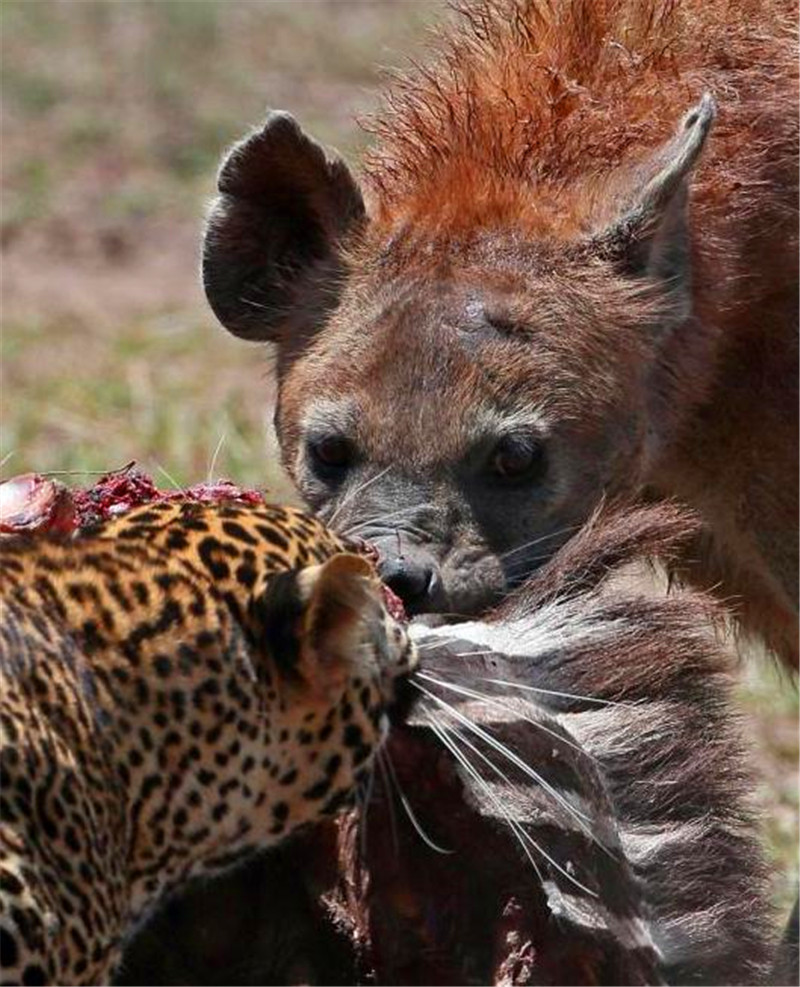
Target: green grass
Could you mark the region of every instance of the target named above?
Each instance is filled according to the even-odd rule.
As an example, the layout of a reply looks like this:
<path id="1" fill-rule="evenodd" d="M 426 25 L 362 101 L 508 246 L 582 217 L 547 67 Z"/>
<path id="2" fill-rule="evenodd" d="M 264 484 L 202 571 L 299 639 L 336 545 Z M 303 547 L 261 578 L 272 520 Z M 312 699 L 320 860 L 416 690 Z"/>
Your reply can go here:
<path id="1" fill-rule="evenodd" d="M 745 711 L 746 737 L 753 744 L 758 781 L 755 798 L 762 815 L 767 845 L 771 858 L 776 865 L 774 899 L 780 911 L 788 913 L 798 893 L 798 869 L 800 865 L 800 849 L 798 845 L 798 762 L 800 758 L 798 727 L 800 712 L 797 688 L 788 675 L 763 656 L 756 656 L 746 666 L 738 697 Z"/>
<path id="2" fill-rule="evenodd" d="M 286 493 L 286 482 L 278 468 L 267 461 L 263 418 L 270 389 L 259 380 L 266 361 L 258 350 L 248 349 L 246 366 L 243 351 L 209 328 L 168 317 L 127 323 L 95 353 L 82 350 L 83 330 L 80 325 L 62 325 L 56 346 L 47 323 L 10 323 L 4 332 L 8 376 L 15 386 L 2 388 L 2 441 L 6 475 L 31 469 L 50 470 L 99 470 L 135 459 L 155 474 L 164 470 L 181 485 L 206 478 L 214 458 L 214 474 L 235 477 L 239 482 L 272 488 L 278 496 Z M 249 377 L 249 397 L 243 394 Z"/>

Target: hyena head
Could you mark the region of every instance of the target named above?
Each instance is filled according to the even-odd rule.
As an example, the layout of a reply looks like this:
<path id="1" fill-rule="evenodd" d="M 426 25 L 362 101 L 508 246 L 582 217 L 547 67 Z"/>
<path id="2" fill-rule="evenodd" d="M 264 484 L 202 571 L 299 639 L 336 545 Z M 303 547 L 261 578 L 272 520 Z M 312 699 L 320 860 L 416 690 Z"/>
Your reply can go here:
<path id="1" fill-rule="evenodd" d="M 713 102 L 706 96 L 658 152 L 596 185 L 586 182 L 568 201 L 530 202 L 531 188 L 499 182 L 488 191 L 466 173 L 459 197 L 437 213 L 366 203 L 344 161 L 309 138 L 288 113 L 270 113 L 264 124 L 232 149 L 223 163 L 204 245 L 204 279 L 208 298 L 226 329 L 243 338 L 277 343 L 279 389 L 276 424 L 285 465 L 306 500 L 338 530 L 367 537 L 383 551 L 384 577 L 413 611 L 468 613 L 482 609 L 553 553 L 602 498 L 634 492 L 678 425 L 669 351 L 687 331 L 690 316 L 689 249 L 686 214 L 687 180 L 714 118 Z"/>

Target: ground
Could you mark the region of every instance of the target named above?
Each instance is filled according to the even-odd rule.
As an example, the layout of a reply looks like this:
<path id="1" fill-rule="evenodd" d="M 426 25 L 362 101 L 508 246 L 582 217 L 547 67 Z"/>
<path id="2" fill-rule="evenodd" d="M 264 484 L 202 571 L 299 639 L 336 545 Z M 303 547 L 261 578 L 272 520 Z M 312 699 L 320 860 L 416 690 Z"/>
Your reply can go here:
<path id="1" fill-rule="evenodd" d="M 380 66 L 397 66 L 421 52 L 425 28 L 441 11 L 440 0 L 326 0 L 262 2 L 243 0 L 130 0 L 126 3 L 2 0 L 2 193 L 0 225 L 2 248 L 2 370 L 0 456 L 3 477 L 28 470 L 78 471 L 104 470 L 136 459 L 164 485 L 192 483 L 211 474 L 269 488 L 278 498 L 292 496 L 285 479 L 264 445 L 271 386 L 269 353 L 223 334 L 204 301 L 197 274 L 199 236 L 220 150 L 260 119 L 266 107 L 290 109 L 308 130 L 356 163 L 367 138 L 354 121 L 373 107 Z M 775 888 L 781 905 L 796 893 L 798 793 L 797 692 L 764 660 L 748 663 L 741 686 L 748 727 L 758 751 L 759 800 L 766 811 L 768 840 L 785 876 Z"/>

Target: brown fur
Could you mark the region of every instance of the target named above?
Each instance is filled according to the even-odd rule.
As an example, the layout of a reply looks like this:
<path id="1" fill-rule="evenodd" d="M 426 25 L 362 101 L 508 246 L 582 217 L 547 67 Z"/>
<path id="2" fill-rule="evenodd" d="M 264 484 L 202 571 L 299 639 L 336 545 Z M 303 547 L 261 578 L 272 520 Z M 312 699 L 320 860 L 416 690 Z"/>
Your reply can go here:
<path id="1" fill-rule="evenodd" d="M 797 180 L 796 9 L 784 0 L 692 3 L 573 0 L 564 4 L 520 0 L 512 17 L 504 0 L 484 0 L 479 4 L 459 4 L 463 29 L 440 36 L 438 64 L 398 79 L 387 97 L 387 111 L 371 125 L 381 142 L 367 159 L 366 178 L 374 194 L 373 235 L 378 240 L 409 228 L 433 236 L 473 236 L 481 229 L 507 225 L 531 235 L 570 240 L 597 222 L 599 190 L 608 171 L 638 159 L 669 137 L 676 107 L 689 106 L 704 89 L 720 94 L 725 106 L 693 186 L 692 209 L 698 267 L 695 309 L 710 346 L 707 354 L 675 352 L 686 393 L 681 396 L 684 408 L 708 398 L 703 435 L 693 420 L 679 449 L 663 465 L 652 487 L 706 507 L 725 534 L 702 544 L 706 584 L 719 583 L 738 600 L 742 621 L 797 663 L 796 496 L 797 408 L 791 392 L 778 402 L 770 391 L 797 376 L 793 339 L 797 309 L 796 184 Z M 754 474 L 775 474 L 778 461 L 785 460 L 785 472 L 752 502 L 743 481 Z M 590 329 L 573 323 L 569 343 Z M 722 372 L 709 380 L 714 363 Z"/>
<path id="2" fill-rule="evenodd" d="M 454 4 L 463 18 L 454 31 L 441 32 L 433 66 L 396 78 L 386 98 L 386 111 L 370 123 L 380 142 L 366 160 L 366 179 L 375 196 L 376 226 L 396 229 L 402 221 L 451 233 L 507 224 L 534 234 L 570 238 L 596 219 L 598 182 L 620 165 L 629 166 L 670 137 L 676 115 L 709 89 L 726 105 L 695 187 L 695 215 L 705 227 L 710 217 L 731 225 L 753 218 L 765 233 L 779 216 L 786 222 L 785 184 L 794 180 L 796 117 L 793 85 L 797 67 L 792 44 L 797 12 L 786 0 L 691 3 L 668 0 L 567 0 L 561 4 L 544 0 L 483 0 L 479 3 Z"/>
<path id="3" fill-rule="evenodd" d="M 445 853 L 437 853 L 423 840 L 398 803 L 396 788 L 378 770 L 370 802 L 341 822 L 338 867 L 334 832 L 318 830 L 261 866 L 172 903 L 129 954 L 125 983 L 486 984 L 761 984 L 778 935 L 769 900 L 769 871 L 751 801 L 755 784 L 734 702 L 735 664 L 715 631 L 725 615 L 709 598 L 686 590 L 666 596 L 623 577 L 627 566 L 671 558 L 694 530 L 693 520 L 670 507 L 652 505 L 629 515 L 600 513 L 488 619 L 432 628 L 411 624 L 422 662 L 408 689 L 419 700 L 391 733 L 386 756 L 420 827 Z M 541 783 L 469 727 L 485 730 L 540 777 Z M 471 775 L 442 741 L 442 727 L 473 768 Z M 529 857 L 520 841 L 520 829 L 533 838 Z M 583 813 L 579 821 L 568 814 L 566 802 Z"/>
<path id="4" fill-rule="evenodd" d="M 381 797 L 364 820 L 366 853 L 350 865 L 363 884 L 343 890 L 379 983 L 464 983 L 565 984 L 761 984 L 774 947 L 775 927 L 768 902 L 767 870 L 750 799 L 753 788 L 742 727 L 730 702 L 735 668 L 714 627 L 724 616 L 709 598 L 689 591 L 662 596 L 617 579 L 624 564 L 668 558 L 691 532 L 692 520 L 673 509 L 652 506 L 628 515 L 599 513 L 486 621 L 451 624 L 433 631 L 411 628 L 424 658 L 419 682 L 426 689 L 407 726 L 393 736 L 389 749 L 402 786 L 434 838 L 452 854 L 434 854 L 410 831 L 394 843 Z M 593 898 L 552 869 L 532 851 L 545 880 L 530 876 L 507 818 L 527 829 L 537 844 L 581 881 L 598 881 Z M 591 815 L 589 828 L 595 838 L 612 823 L 620 844 L 600 849 L 552 797 L 554 788 Z M 502 742 L 552 786 L 550 792 L 467 727 L 465 719 Z M 453 753 L 439 753 L 442 727 L 473 768 L 453 776 L 443 767 Z M 572 908 L 540 900 L 553 880 L 569 898 Z M 515 959 L 519 977 L 503 981 L 501 962 Z M 613 915 L 640 914 L 642 924 L 609 921 Z M 419 728 L 439 728 L 438 739 Z"/>

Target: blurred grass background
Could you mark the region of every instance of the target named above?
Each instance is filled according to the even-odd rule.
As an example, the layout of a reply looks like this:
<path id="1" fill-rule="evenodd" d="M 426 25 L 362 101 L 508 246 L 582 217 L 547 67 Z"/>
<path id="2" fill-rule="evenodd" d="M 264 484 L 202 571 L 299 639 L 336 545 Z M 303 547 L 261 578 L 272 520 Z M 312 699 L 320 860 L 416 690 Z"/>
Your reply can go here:
<path id="1" fill-rule="evenodd" d="M 441 0 L 288 0 L 270 3 L 235 0 L 83 0 L 1 0 L 2 81 L 0 243 L 2 247 L 2 386 L 0 390 L 0 460 L 4 477 L 28 470 L 106 470 L 136 459 L 163 484 L 196 482 L 212 474 L 271 489 L 277 498 L 293 495 L 279 468 L 265 448 L 265 422 L 272 393 L 268 353 L 230 338 L 217 326 L 205 302 L 197 274 L 200 229 L 221 149 L 261 119 L 266 106 L 291 110 L 318 139 L 336 146 L 354 163 L 366 140 L 354 119 L 374 106 L 379 66 L 401 64 L 408 55 L 419 54 L 425 27 L 441 12 Z M 765 810 L 768 841 L 781 870 L 775 896 L 783 905 L 796 893 L 798 792 L 798 695 L 767 662 L 747 665 L 740 690 L 760 769 L 758 797 Z"/>
<path id="2" fill-rule="evenodd" d="M 396 63 L 413 50 L 436 7 L 434 0 L 407 3 L 202 0 L 98 2 L 2 0 L 2 278 L 3 334 L 2 451 L 5 475 L 26 470 L 103 470 L 137 458 L 150 471 L 165 470 L 180 483 L 205 478 L 216 449 L 215 471 L 288 494 L 285 482 L 264 455 L 264 407 L 270 391 L 265 350 L 237 343 L 218 328 L 203 298 L 197 273 L 200 230 L 221 150 L 262 118 L 266 107 L 290 109 L 315 136 L 355 160 L 365 140 L 354 117 L 372 106 L 379 64 Z"/>

